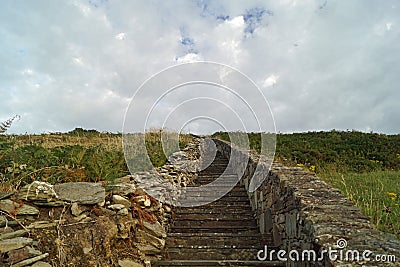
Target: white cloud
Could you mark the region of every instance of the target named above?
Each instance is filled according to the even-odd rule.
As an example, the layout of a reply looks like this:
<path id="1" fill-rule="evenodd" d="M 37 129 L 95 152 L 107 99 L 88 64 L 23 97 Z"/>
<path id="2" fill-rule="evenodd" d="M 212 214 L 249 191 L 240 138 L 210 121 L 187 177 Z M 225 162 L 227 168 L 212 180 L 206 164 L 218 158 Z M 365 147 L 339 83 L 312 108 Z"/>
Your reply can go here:
<path id="1" fill-rule="evenodd" d="M 233 30 L 242 31 L 244 28 L 244 21 L 243 16 L 237 16 L 230 20 L 226 20 L 225 23 L 226 24 L 230 26 Z"/>
<path id="2" fill-rule="evenodd" d="M 202 57 L 200 55 L 193 53 L 189 53 L 181 57 L 177 58 L 177 62 L 182 63 L 187 63 L 199 61 L 202 61 Z"/>
<path id="3" fill-rule="evenodd" d="M 126 33 L 122 32 L 118 34 L 114 37 L 119 40 L 124 40 L 125 38 Z"/>
<path id="4" fill-rule="evenodd" d="M 279 78 L 280 77 L 274 74 L 272 74 L 267 78 L 266 78 L 263 84 L 263 87 L 269 87 L 274 86 L 277 82 Z"/>
<path id="5" fill-rule="evenodd" d="M 75 1 L 69 2 L 18 3 L 12 2 L 2 5 L 0 12 L 0 30 L 2 37 L 0 50 L 0 121 L 19 113 L 23 117 L 11 130 L 18 132 L 64 131 L 79 126 L 111 131 L 120 131 L 127 102 L 141 83 L 153 74 L 171 65 L 202 60 L 209 60 L 231 65 L 257 81 L 271 104 L 279 131 L 323 129 L 368 129 L 390 133 L 399 132 L 398 124 L 400 113 L 395 100 L 399 99 L 400 43 L 398 7 L 397 1 L 371 1 L 367 6 L 364 1 L 288 0 L 266 2 L 262 0 L 246 1 L 182 1 L 173 6 L 161 1 L 142 3 L 135 1 Z M 258 97 L 249 93 L 248 98 Z"/>

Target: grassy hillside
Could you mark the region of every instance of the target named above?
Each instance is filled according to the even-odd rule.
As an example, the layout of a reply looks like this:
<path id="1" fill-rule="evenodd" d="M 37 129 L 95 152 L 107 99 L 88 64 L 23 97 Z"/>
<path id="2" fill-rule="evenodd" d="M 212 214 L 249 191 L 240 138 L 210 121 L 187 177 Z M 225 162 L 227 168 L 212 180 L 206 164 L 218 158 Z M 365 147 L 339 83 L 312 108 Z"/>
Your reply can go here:
<path id="1" fill-rule="evenodd" d="M 337 171 L 354 172 L 362 172 L 378 170 L 400 170 L 400 135 L 388 135 L 368 133 L 364 133 L 353 131 L 342 132 L 338 131 L 331 131 L 329 132 L 311 132 L 305 133 L 283 134 L 277 135 L 276 154 L 276 160 L 292 165 L 300 164 L 310 168 L 312 165 L 316 172 L 332 169 Z M 249 133 L 249 141 L 251 148 L 260 151 L 260 135 L 255 133 Z M 229 141 L 228 133 L 217 132 L 212 136 L 214 137 Z"/>
<path id="2" fill-rule="evenodd" d="M 60 133 L 36 135 L 0 135 L 0 191 L 9 191 L 36 180 L 48 182 L 52 184 L 73 181 L 109 181 L 129 174 L 125 161 L 122 145 L 122 134 L 100 133 L 94 130 L 84 130 L 79 128 L 65 134 Z M 161 134 L 157 131 L 146 133 L 146 151 L 133 144 L 129 148 L 133 159 L 137 163 L 135 171 L 142 171 L 148 169 L 145 158 L 147 153 L 154 166 L 162 166 L 166 160 L 161 144 Z M 184 147 L 186 143 L 190 141 L 192 137 L 184 134 L 180 139 L 180 146 Z M 138 142 L 143 141 L 144 135 L 134 139 Z"/>
<path id="3" fill-rule="evenodd" d="M 337 131 L 329 132 L 314 132 L 277 135 L 276 160 L 290 166 L 299 166 L 316 173 L 320 177 L 333 186 L 340 189 L 347 197 L 355 202 L 379 229 L 394 233 L 400 238 L 400 135 L 388 135 L 350 131 L 343 132 Z M 260 151 L 260 134 L 249 134 L 249 141 L 251 148 Z M 212 136 L 229 141 L 228 133 L 219 132 Z"/>

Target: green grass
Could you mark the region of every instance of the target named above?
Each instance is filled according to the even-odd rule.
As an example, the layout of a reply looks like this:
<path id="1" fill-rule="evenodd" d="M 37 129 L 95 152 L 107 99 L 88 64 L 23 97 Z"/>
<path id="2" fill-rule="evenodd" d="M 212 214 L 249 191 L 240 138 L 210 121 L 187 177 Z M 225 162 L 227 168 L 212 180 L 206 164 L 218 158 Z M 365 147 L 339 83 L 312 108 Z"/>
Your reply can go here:
<path id="1" fill-rule="evenodd" d="M 319 174 L 320 177 L 333 186 L 340 189 L 343 193 L 359 207 L 360 207 L 363 213 L 371 218 L 371 222 L 380 230 L 393 233 L 400 238 L 400 182 L 400 171 L 372 171 L 374 172 L 362 173 L 353 173 L 323 172 Z"/>
<path id="2" fill-rule="evenodd" d="M 79 128 L 64 134 L 60 133 L 36 135 L 0 135 L 0 191 L 11 191 L 19 188 L 34 181 L 44 181 L 53 184 L 67 182 L 85 181 L 89 182 L 110 181 L 129 174 L 122 147 L 122 134 L 100 133 L 94 130 L 84 130 Z M 166 162 L 166 156 L 162 148 L 160 131 L 152 131 L 145 134 L 145 143 L 146 149 L 142 149 L 139 142 L 144 142 L 144 134 L 135 134 L 135 142 L 131 143 L 129 148 L 130 160 L 134 160 L 135 164 L 132 171 L 142 171 L 161 166 Z M 191 135 L 179 135 L 179 146 L 182 148 L 193 139 Z M 151 162 L 147 160 L 147 156 Z"/>
<path id="3" fill-rule="evenodd" d="M 334 169 L 340 172 L 365 172 L 381 170 L 400 170 L 400 134 L 396 135 L 388 135 L 372 133 L 365 133 L 354 131 L 333 131 L 327 132 L 315 132 L 284 134 L 278 134 L 276 141 L 276 159 L 287 164 L 292 165 L 301 164 L 307 167 L 315 166 L 317 173 L 319 169 Z M 250 148 L 260 151 L 260 135 L 256 133 L 248 133 Z M 220 132 L 213 134 L 214 137 L 229 141 L 228 133 Z"/>

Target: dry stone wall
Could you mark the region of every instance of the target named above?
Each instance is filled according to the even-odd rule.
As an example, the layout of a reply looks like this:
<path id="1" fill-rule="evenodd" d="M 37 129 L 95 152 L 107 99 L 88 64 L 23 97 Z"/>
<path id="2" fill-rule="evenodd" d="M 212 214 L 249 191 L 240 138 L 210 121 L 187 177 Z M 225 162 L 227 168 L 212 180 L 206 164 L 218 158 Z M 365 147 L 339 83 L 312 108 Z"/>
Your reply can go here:
<path id="1" fill-rule="evenodd" d="M 313 174 L 305 171 L 298 167 L 287 167 L 274 163 L 270 172 L 268 163 L 261 163 L 263 171 L 255 172 L 259 157 L 255 154 L 232 147 L 227 142 L 213 139 L 217 147 L 227 158 L 231 158 L 231 163 L 234 168 L 242 166 L 244 162 L 248 161 L 248 165 L 241 181 L 247 189 L 253 174 L 258 179 L 266 178 L 259 188 L 254 192 L 248 194 L 257 219 L 261 234 L 272 233 L 275 245 L 279 246 L 286 254 L 281 256 L 288 259 L 287 266 L 400 266 L 400 241 L 393 235 L 376 230 L 370 222 L 368 217 L 364 216 L 358 207 L 341 194 L 339 190 L 333 188 Z M 375 260 L 375 256 L 391 258 L 384 262 L 370 261 Z M 308 258 L 309 250 L 315 251 L 317 260 L 313 261 L 313 255 Z M 294 261 L 290 260 L 288 253 L 292 251 L 298 251 L 291 254 Z M 328 254 L 329 248 L 332 254 L 330 258 Z M 362 252 L 366 257 L 364 261 L 362 258 Z M 359 252 L 359 260 L 355 260 L 357 255 Z M 337 255 L 336 260 L 331 259 Z"/>
<path id="2" fill-rule="evenodd" d="M 54 186 L 43 182 L 34 182 L 13 193 L 0 194 L 0 266 L 34 266 L 39 267 L 54 266 L 131 266 L 135 267 L 150 266 L 151 260 L 158 258 L 165 244 L 166 231 L 165 227 L 171 217 L 171 211 L 170 207 L 163 205 L 150 197 L 134 184 L 132 177 L 128 176 L 120 179 L 114 184 L 84 183 L 67 183 Z"/>

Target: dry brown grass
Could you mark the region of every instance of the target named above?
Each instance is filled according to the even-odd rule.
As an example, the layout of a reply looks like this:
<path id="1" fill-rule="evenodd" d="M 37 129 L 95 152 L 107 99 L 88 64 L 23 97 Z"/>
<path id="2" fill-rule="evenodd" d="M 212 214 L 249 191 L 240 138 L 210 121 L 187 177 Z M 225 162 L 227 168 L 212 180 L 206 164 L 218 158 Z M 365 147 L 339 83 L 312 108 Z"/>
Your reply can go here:
<path id="1" fill-rule="evenodd" d="M 52 148 L 56 147 L 78 145 L 84 147 L 91 147 L 101 145 L 106 150 L 122 149 L 122 134 L 114 134 L 102 133 L 86 135 L 76 135 L 66 134 L 51 133 L 47 134 L 33 135 L 28 134 L 24 135 L 10 135 L 6 136 L 9 141 L 15 141 L 15 147 L 18 147 L 31 144 L 32 145 L 39 145 L 45 148 Z M 146 142 L 159 142 L 161 139 L 161 129 L 151 129 L 145 133 L 145 138 Z M 193 140 L 193 136 L 186 134 L 182 134 L 178 136 L 180 143 L 186 144 Z M 163 130 L 163 136 L 173 136 L 173 131 Z"/>
<path id="2" fill-rule="evenodd" d="M 31 144 L 34 145 L 39 145 L 45 148 L 52 148 L 62 146 L 66 146 L 79 145 L 83 147 L 89 147 L 101 145 L 105 150 L 122 149 L 122 135 L 100 134 L 98 135 L 77 136 L 66 134 L 52 134 L 30 135 L 12 135 L 8 136 L 10 141 L 15 141 L 15 147 L 18 147 Z"/>

